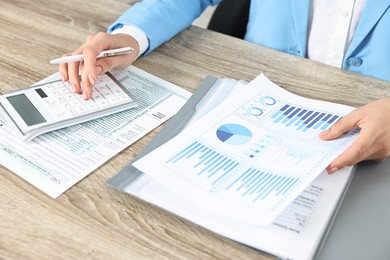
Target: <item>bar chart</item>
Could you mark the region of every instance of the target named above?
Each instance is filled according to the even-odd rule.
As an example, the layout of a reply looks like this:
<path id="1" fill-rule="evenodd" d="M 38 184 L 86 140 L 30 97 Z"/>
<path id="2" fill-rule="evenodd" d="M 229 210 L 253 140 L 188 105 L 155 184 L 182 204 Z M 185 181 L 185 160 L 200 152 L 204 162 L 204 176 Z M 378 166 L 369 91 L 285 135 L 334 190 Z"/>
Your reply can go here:
<path id="1" fill-rule="evenodd" d="M 243 171 L 244 163 L 234 159 L 211 147 L 199 141 L 196 141 L 187 146 L 165 162 L 166 167 L 181 173 L 181 176 L 187 179 L 193 183 L 200 183 L 207 186 L 207 190 L 211 192 L 219 191 L 231 198 L 235 197 L 244 200 L 248 203 L 255 203 L 266 200 L 267 198 L 274 199 L 279 196 L 284 196 L 288 191 L 292 189 L 299 179 L 297 176 L 292 177 L 274 173 L 252 166 Z"/>
<path id="2" fill-rule="evenodd" d="M 269 171 L 258 169 L 254 167 L 250 167 L 226 187 L 225 190 L 239 193 L 241 197 L 245 198 L 250 201 L 254 203 L 260 200 L 264 200 L 271 196 L 276 197 L 281 195 L 285 195 L 296 183 L 300 179 L 295 177 L 291 177 L 270 173 Z"/>
<path id="3" fill-rule="evenodd" d="M 238 169 L 241 164 L 238 160 L 236 160 L 220 151 L 205 144 L 199 141 L 195 141 L 180 151 L 171 158 L 165 162 L 166 166 L 178 172 L 185 173 L 183 176 L 188 179 L 196 179 L 198 182 L 201 178 L 202 183 L 208 186 L 210 191 L 212 191 L 220 187 L 222 183 L 226 181 L 226 178 L 230 177 L 233 172 Z"/>
<path id="4" fill-rule="evenodd" d="M 270 116 L 273 123 L 280 124 L 284 126 L 284 127 L 288 127 L 297 131 L 304 132 L 309 132 L 314 130 L 317 132 L 324 130 L 328 128 L 335 122 L 342 117 L 339 115 L 335 115 L 330 113 L 318 111 L 307 109 L 301 107 L 288 104 L 285 104 L 279 109 Z"/>

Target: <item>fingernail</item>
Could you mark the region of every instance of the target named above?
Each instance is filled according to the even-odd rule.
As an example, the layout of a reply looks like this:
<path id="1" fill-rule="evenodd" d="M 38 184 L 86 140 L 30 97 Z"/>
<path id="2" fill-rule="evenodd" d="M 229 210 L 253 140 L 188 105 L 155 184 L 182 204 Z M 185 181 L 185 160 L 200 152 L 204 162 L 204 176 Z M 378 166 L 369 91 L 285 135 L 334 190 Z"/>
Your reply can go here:
<path id="1" fill-rule="evenodd" d="M 65 77 L 63 73 L 60 73 L 61 80 L 64 82 L 65 82 Z"/>
<path id="2" fill-rule="evenodd" d="M 88 77 L 89 80 L 92 85 L 95 85 L 96 81 L 96 80 L 92 74 L 89 74 Z"/>
<path id="3" fill-rule="evenodd" d="M 332 167 L 328 169 L 328 174 L 331 174 L 337 171 L 339 169 L 336 167 Z"/>
<path id="4" fill-rule="evenodd" d="M 96 66 L 96 74 L 99 75 L 102 71 L 103 70 L 101 66 Z"/>
<path id="5" fill-rule="evenodd" d="M 327 134 L 330 130 L 331 129 L 327 129 L 321 132 L 319 133 L 322 135 Z"/>
<path id="6" fill-rule="evenodd" d="M 73 92 L 76 93 L 77 91 L 77 89 L 75 83 L 71 83 L 71 87 Z"/>
<path id="7" fill-rule="evenodd" d="M 82 93 L 84 99 L 87 100 L 88 98 L 87 93 L 88 92 L 84 91 Z"/>

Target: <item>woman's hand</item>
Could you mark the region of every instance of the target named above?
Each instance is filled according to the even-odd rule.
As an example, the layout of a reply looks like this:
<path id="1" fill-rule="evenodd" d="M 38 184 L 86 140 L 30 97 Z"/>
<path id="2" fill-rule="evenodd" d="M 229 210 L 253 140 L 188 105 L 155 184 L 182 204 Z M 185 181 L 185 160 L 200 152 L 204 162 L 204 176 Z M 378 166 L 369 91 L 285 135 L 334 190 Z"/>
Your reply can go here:
<path id="1" fill-rule="evenodd" d="M 92 88 L 96 81 L 98 75 L 104 73 L 113 68 L 120 68 L 125 67 L 133 63 L 138 56 L 139 48 L 138 42 L 134 38 L 127 34 L 109 34 L 102 32 L 97 34 L 88 36 L 85 42 L 74 52 L 62 56 L 81 54 L 84 56 L 84 60 L 80 62 L 76 62 L 64 63 L 59 65 L 59 70 L 62 80 L 70 82 L 73 92 L 82 94 L 84 99 L 89 99 L 92 95 Z M 101 51 L 125 47 L 129 47 L 130 46 L 135 50 L 128 54 L 96 59 L 96 57 Z M 80 80 L 79 75 L 81 75 L 81 83 Z"/>
<path id="2" fill-rule="evenodd" d="M 342 135 L 344 132 L 356 127 L 360 127 L 360 133 L 358 137 L 350 147 L 333 161 L 327 168 L 328 172 L 331 173 L 346 166 L 350 166 L 364 160 L 372 160 L 381 161 L 386 159 L 390 154 L 390 98 L 381 99 L 356 109 L 333 125 L 330 129 L 320 133 L 320 138 L 324 140 L 334 139 Z"/>

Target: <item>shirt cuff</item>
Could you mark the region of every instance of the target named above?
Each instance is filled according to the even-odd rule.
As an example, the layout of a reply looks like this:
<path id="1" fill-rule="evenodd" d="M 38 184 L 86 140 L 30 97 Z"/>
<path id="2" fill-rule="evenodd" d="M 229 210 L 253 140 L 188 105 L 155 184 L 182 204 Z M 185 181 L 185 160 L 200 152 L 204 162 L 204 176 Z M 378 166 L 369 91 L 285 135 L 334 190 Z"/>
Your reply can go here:
<path id="1" fill-rule="evenodd" d="M 123 33 L 131 35 L 138 43 L 139 45 L 139 52 L 137 57 L 138 57 L 144 53 L 149 47 L 149 41 L 146 35 L 142 30 L 135 26 L 131 25 L 123 25 L 122 27 L 115 29 L 110 33 L 112 34 L 116 34 Z"/>

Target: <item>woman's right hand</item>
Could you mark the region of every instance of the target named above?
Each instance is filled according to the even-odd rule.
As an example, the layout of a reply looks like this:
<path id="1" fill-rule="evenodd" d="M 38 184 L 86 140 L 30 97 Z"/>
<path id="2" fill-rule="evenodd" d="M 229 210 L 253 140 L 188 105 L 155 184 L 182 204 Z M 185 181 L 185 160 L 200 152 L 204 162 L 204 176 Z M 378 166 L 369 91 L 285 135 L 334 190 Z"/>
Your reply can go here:
<path id="1" fill-rule="evenodd" d="M 59 65 L 59 72 L 63 81 L 69 81 L 73 92 L 82 94 L 85 100 L 90 99 L 92 95 L 92 88 L 96 81 L 97 77 L 101 74 L 106 72 L 113 68 L 123 68 L 133 63 L 138 56 L 139 50 L 138 42 L 131 36 L 127 34 L 109 34 L 102 32 L 97 34 L 88 36 L 86 40 L 75 52 L 63 55 L 66 56 L 81 54 L 85 57 L 83 61 L 64 63 Z M 97 55 L 102 51 L 112 49 L 121 48 L 123 47 L 131 47 L 135 50 L 128 54 L 108 57 L 96 59 Z M 81 82 L 79 76 L 81 74 Z"/>

